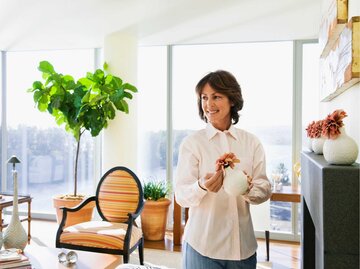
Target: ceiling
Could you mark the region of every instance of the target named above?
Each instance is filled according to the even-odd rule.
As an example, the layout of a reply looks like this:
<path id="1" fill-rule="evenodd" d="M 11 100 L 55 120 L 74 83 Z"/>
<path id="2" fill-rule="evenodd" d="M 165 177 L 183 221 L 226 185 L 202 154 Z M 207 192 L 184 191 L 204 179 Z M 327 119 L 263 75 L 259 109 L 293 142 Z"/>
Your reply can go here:
<path id="1" fill-rule="evenodd" d="M 104 37 L 112 33 L 130 29 L 138 38 L 140 45 L 154 45 L 239 42 L 302 39 L 317 38 L 320 21 L 321 7 L 321 0 L 0 0 L 0 50 L 10 51 L 47 49 L 86 48 L 103 47 Z"/>

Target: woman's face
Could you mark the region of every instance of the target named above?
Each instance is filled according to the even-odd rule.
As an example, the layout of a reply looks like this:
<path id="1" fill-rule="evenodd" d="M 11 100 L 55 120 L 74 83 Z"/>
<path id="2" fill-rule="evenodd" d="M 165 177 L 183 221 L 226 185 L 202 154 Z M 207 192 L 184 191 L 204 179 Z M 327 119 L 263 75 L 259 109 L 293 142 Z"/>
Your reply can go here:
<path id="1" fill-rule="evenodd" d="M 217 92 L 207 83 L 204 87 L 201 94 L 201 99 L 202 109 L 208 121 L 217 129 L 222 131 L 226 130 L 230 127 L 231 123 L 231 112 L 230 114 L 231 104 L 229 98 L 225 95 Z"/>

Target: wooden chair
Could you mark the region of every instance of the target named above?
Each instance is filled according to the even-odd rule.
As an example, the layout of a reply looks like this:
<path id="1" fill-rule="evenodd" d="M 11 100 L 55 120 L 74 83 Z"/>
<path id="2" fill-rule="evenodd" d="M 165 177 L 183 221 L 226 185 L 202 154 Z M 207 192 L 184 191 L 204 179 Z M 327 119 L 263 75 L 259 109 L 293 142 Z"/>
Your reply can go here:
<path id="1" fill-rule="evenodd" d="M 111 169 L 105 173 L 98 184 L 95 196 L 90 197 L 76 207 L 72 208 L 62 208 L 63 212 L 63 217 L 58 229 L 56 237 L 56 247 L 105 253 L 122 255 L 124 263 L 128 263 L 130 254 L 137 248 L 139 249 L 139 256 L 140 264 L 143 265 L 143 256 L 144 240 L 141 228 L 137 227 L 135 220 L 140 214 L 143 208 L 143 192 L 141 184 L 138 178 L 132 171 L 127 168 L 118 166 Z M 92 201 L 95 201 L 97 210 L 102 220 L 94 220 L 77 224 L 64 228 L 68 212 L 74 212 L 79 210 Z"/>

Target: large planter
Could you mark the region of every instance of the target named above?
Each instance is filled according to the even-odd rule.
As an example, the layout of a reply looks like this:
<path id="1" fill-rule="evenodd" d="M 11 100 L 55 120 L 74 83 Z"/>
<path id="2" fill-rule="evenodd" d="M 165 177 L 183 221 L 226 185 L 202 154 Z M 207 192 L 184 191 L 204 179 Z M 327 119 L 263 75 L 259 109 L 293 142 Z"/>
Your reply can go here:
<path id="1" fill-rule="evenodd" d="M 67 215 L 67 219 L 64 228 L 68 226 L 74 225 L 78 223 L 89 221 L 92 219 L 93 211 L 93 210 L 95 206 L 95 202 L 90 202 L 90 203 L 80 210 L 76 212 L 68 212 Z M 53 204 L 56 209 L 57 217 L 57 221 L 59 225 L 62 219 L 62 210 L 59 208 L 64 207 L 71 208 L 76 206 L 82 202 L 84 200 L 73 200 L 63 199 L 59 197 L 61 196 L 54 196 L 53 199 Z"/>
<path id="2" fill-rule="evenodd" d="M 141 224 L 144 237 L 145 240 L 155 241 L 164 240 L 167 220 L 168 210 L 171 203 L 171 200 L 165 198 L 157 201 L 146 200 L 144 204 L 144 208 L 141 214 Z"/>

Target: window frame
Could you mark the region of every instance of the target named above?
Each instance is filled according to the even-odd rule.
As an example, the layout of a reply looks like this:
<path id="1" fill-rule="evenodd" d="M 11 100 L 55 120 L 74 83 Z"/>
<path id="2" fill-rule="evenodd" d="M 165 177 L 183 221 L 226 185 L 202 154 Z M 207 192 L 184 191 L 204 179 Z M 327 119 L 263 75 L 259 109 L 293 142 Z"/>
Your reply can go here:
<path id="1" fill-rule="evenodd" d="M 316 43 L 319 41 L 315 39 L 310 39 L 308 40 L 293 40 L 293 71 L 292 118 L 292 167 L 295 163 L 300 161 L 300 154 L 302 147 L 302 139 L 301 135 L 302 131 L 302 72 L 303 50 L 303 44 Z M 172 179 L 173 175 L 173 165 L 172 167 L 173 159 L 173 131 L 172 127 L 173 125 L 172 121 L 173 117 L 172 83 L 173 73 L 173 45 L 167 45 L 167 94 L 168 98 L 166 112 L 167 110 L 167 165 L 166 170 L 168 180 Z M 271 234 L 272 239 L 300 242 L 300 235 L 298 232 L 298 211 L 300 204 L 292 203 L 291 208 L 291 225 L 292 229 L 290 233 L 278 231 L 271 231 L 272 235 Z M 296 177 L 293 169 L 291 169 L 292 177 L 292 188 L 299 188 L 299 183 Z M 264 237 L 264 233 L 257 232 L 258 237 Z"/>
<path id="2" fill-rule="evenodd" d="M 1 173 L 0 192 L 3 192 L 7 190 L 7 173 L 9 168 L 7 164 L 5 159 L 8 154 L 7 147 L 8 147 L 7 116 L 6 114 L 7 108 L 7 51 L 1 51 L 1 78 L 0 76 L 1 82 L 0 96 L 1 108 L 0 114 L 1 116 L 0 121 L 1 147 L 0 157 L 1 163 L 0 165 L 1 169 Z M 93 166 L 94 174 L 93 183 L 95 189 L 97 181 L 101 176 L 101 169 L 102 165 L 101 154 L 102 151 L 101 134 L 94 138 L 94 155 Z M 93 48 L 93 54 L 94 68 L 96 69 L 101 67 L 101 62 L 103 61 L 102 48 Z M 48 213 L 32 212 L 32 217 L 37 219 L 50 220 L 56 220 L 56 213 L 54 209 L 53 213 Z M 13 209 L 5 209 L 3 214 L 8 214 Z M 18 213 L 21 215 L 28 214 L 22 210 Z"/>

